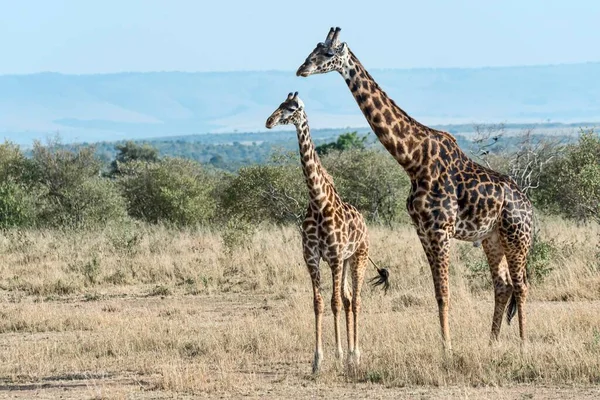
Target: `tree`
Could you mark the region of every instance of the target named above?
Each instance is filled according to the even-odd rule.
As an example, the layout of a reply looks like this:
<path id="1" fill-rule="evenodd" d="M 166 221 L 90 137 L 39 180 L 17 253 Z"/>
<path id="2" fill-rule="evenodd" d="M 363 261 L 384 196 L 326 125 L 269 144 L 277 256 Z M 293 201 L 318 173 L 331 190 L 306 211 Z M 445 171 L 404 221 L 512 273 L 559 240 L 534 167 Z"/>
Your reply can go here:
<path id="1" fill-rule="evenodd" d="M 353 131 L 340 135 L 335 142 L 328 143 L 316 146 L 316 151 L 319 155 L 323 155 L 327 154 L 332 151 L 344 151 L 352 149 L 364 149 L 365 147 L 366 136 L 359 136 L 357 132 Z"/>
<path id="2" fill-rule="evenodd" d="M 115 159 L 111 164 L 110 176 L 118 175 L 121 171 L 122 164 L 134 161 L 157 162 L 159 158 L 159 154 L 157 149 L 147 144 L 138 144 L 132 141 L 128 141 L 123 144 L 118 144 L 114 147 L 117 151 Z"/>

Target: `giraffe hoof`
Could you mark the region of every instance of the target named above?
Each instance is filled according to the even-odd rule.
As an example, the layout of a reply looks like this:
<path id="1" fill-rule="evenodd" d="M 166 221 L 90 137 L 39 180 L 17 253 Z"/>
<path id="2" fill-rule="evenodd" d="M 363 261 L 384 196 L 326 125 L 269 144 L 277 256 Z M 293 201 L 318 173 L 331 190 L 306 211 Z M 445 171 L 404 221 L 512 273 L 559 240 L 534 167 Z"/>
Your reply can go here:
<path id="1" fill-rule="evenodd" d="M 321 365 L 323 358 L 323 357 L 322 353 L 316 352 L 315 353 L 314 358 L 312 366 L 312 373 L 314 374 L 318 374 L 320 371 Z"/>
<path id="2" fill-rule="evenodd" d="M 357 373 L 358 372 L 358 368 L 360 364 L 360 351 L 356 350 L 352 352 L 349 352 L 346 365 L 348 373 L 353 375 Z"/>
<path id="3" fill-rule="evenodd" d="M 337 350 L 336 351 L 336 358 L 339 362 L 343 363 L 344 359 L 344 354 L 343 350 L 339 349 Z"/>

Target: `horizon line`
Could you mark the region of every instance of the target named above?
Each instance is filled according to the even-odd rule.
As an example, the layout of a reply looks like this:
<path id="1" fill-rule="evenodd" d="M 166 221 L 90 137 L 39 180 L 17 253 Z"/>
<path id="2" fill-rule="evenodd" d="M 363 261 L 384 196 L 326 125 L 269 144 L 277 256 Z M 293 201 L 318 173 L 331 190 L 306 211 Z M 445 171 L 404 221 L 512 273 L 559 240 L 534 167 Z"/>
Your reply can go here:
<path id="1" fill-rule="evenodd" d="M 273 69 L 265 69 L 263 70 L 218 70 L 205 71 L 197 70 L 193 71 L 183 70 L 127 70 L 108 72 L 91 72 L 81 73 L 53 71 L 44 71 L 20 73 L 0 73 L 0 77 L 16 77 L 40 75 L 86 76 L 140 74 L 164 74 L 168 73 L 189 74 L 225 74 L 248 73 L 293 73 L 293 70 Z M 433 67 L 411 67 L 407 68 L 397 67 L 377 67 L 368 69 L 374 71 L 388 71 L 392 70 L 403 71 L 428 70 L 471 70 L 494 69 L 527 68 L 553 67 L 564 66 L 571 66 L 595 64 L 600 64 L 600 60 L 596 61 L 569 62 L 561 63 L 537 64 L 521 64 L 493 66 L 477 66 L 467 67 L 455 66 Z"/>

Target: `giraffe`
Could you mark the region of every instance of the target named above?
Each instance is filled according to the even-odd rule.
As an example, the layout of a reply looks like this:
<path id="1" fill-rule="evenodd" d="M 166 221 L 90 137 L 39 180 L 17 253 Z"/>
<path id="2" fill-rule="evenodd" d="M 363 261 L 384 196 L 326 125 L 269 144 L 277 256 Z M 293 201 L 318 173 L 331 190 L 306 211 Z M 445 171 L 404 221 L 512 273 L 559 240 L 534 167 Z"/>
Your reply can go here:
<path id="1" fill-rule="evenodd" d="M 336 357 L 342 362 L 343 354 L 341 341 L 340 318 L 342 303 L 345 311 L 348 349 L 348 363 L 358 364 L 360 360 L 358 329 L 358 316 L 361 304 L 361 289 L 368 257 L 369 244 L 366 224 L 362 216 L 356 208 L 341 199 L 330 176 L 321 164 L 311 137 L 303 102 L 297 92 L 288 94 L 286 99 L 272 114 L 266 121 L 266 127 L 270 129 L 277 125 L 293 124 L 296 128 L 303 172 L 309 192 L 309 204 L 302 226 L 302 239 L 304 259 L 309 271 L 312 282 L 314 301 L 315 327 L 315 351 L 312 367 L 313 373 L 318 373 L 323 359 L 322 340 L 322 320 L 324 305 L 320 287 L 321 279 L 319 265 L 322 258 L 331 268 L 333 283 L 331 305 L 333 313 L 336 348 Z M 388 270 L 376 268 L 383 283 L 387 284 Z M 350 287 L 347 278 L 349 272 L 353 281 Z"/>
<path id="2" fill-rule="evenodd" d="M 509 324 L 518 309 L 519 332 L 522 344 L 525 339 L 525 305 L 528 289 L 526 274 L 526 260 L 532 241 L 532 204 L 512 179 L 474 162 L 460 149 L 452 135 L 428 127 L 418 122 L 395 104 L 378 85 L 345 43 L 339 41 L 340 28 L 331 28 L 324 42 L 318 44 L 297 71 L 297 75 L 302 77 L 335 71 L 341 74 L 369 124 L 381 143 L 405 170 L 411 180 L 411 188 L 407 203 L 407 209 L 426 255 L 431 269 L 438 308 L 443 347 L 447 351 L 452 349 L 448 322 L 449 296 L 448 269 L 449 265 L 449 243 L 451 238 L 482 244 L 492 275 L 495 302 L 492 323 L 490 342 L 497 340 L 505 311 Z"/>

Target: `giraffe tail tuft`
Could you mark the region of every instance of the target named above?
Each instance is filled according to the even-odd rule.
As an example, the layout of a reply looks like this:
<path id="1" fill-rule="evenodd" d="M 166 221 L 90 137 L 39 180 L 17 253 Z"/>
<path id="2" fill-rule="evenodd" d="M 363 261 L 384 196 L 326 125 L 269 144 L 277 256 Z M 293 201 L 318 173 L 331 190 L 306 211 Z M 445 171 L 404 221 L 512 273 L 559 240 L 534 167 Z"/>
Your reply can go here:
<path id="1" fill-rule="evenodd" d="M 368 258 L 373 265 L 376 269 L 379 274 L 373 278 L 369 280 L 373 287 L 382 286 L 384 290 L 384 294 L 386 294 L 390 286 L 389 279 L 389 272 L 387 268 L 379 268 L 376 263 L 372 260 L 370 256 Z"/>
<path id="2" fill-rule="evenodd" d="M 506 316 L 507 322 L 510 325 L 512 319 L 515 315 L 517 311 L 517 301 L 514 292 L 511 296 L 509 306 L 508 304 L 507 312 Z"/>
<path id="3" fill-rule="evenodd" d="M 387 294 L 387 292 L 390 286 L 389 279 L 389 273 L 388 269 L 384 268 L 377 268 L 378 276 L 376 276 L 369 281 L 374 287 L 378 286 L 382 286 L 384 290 L 384 294 Z"/>

